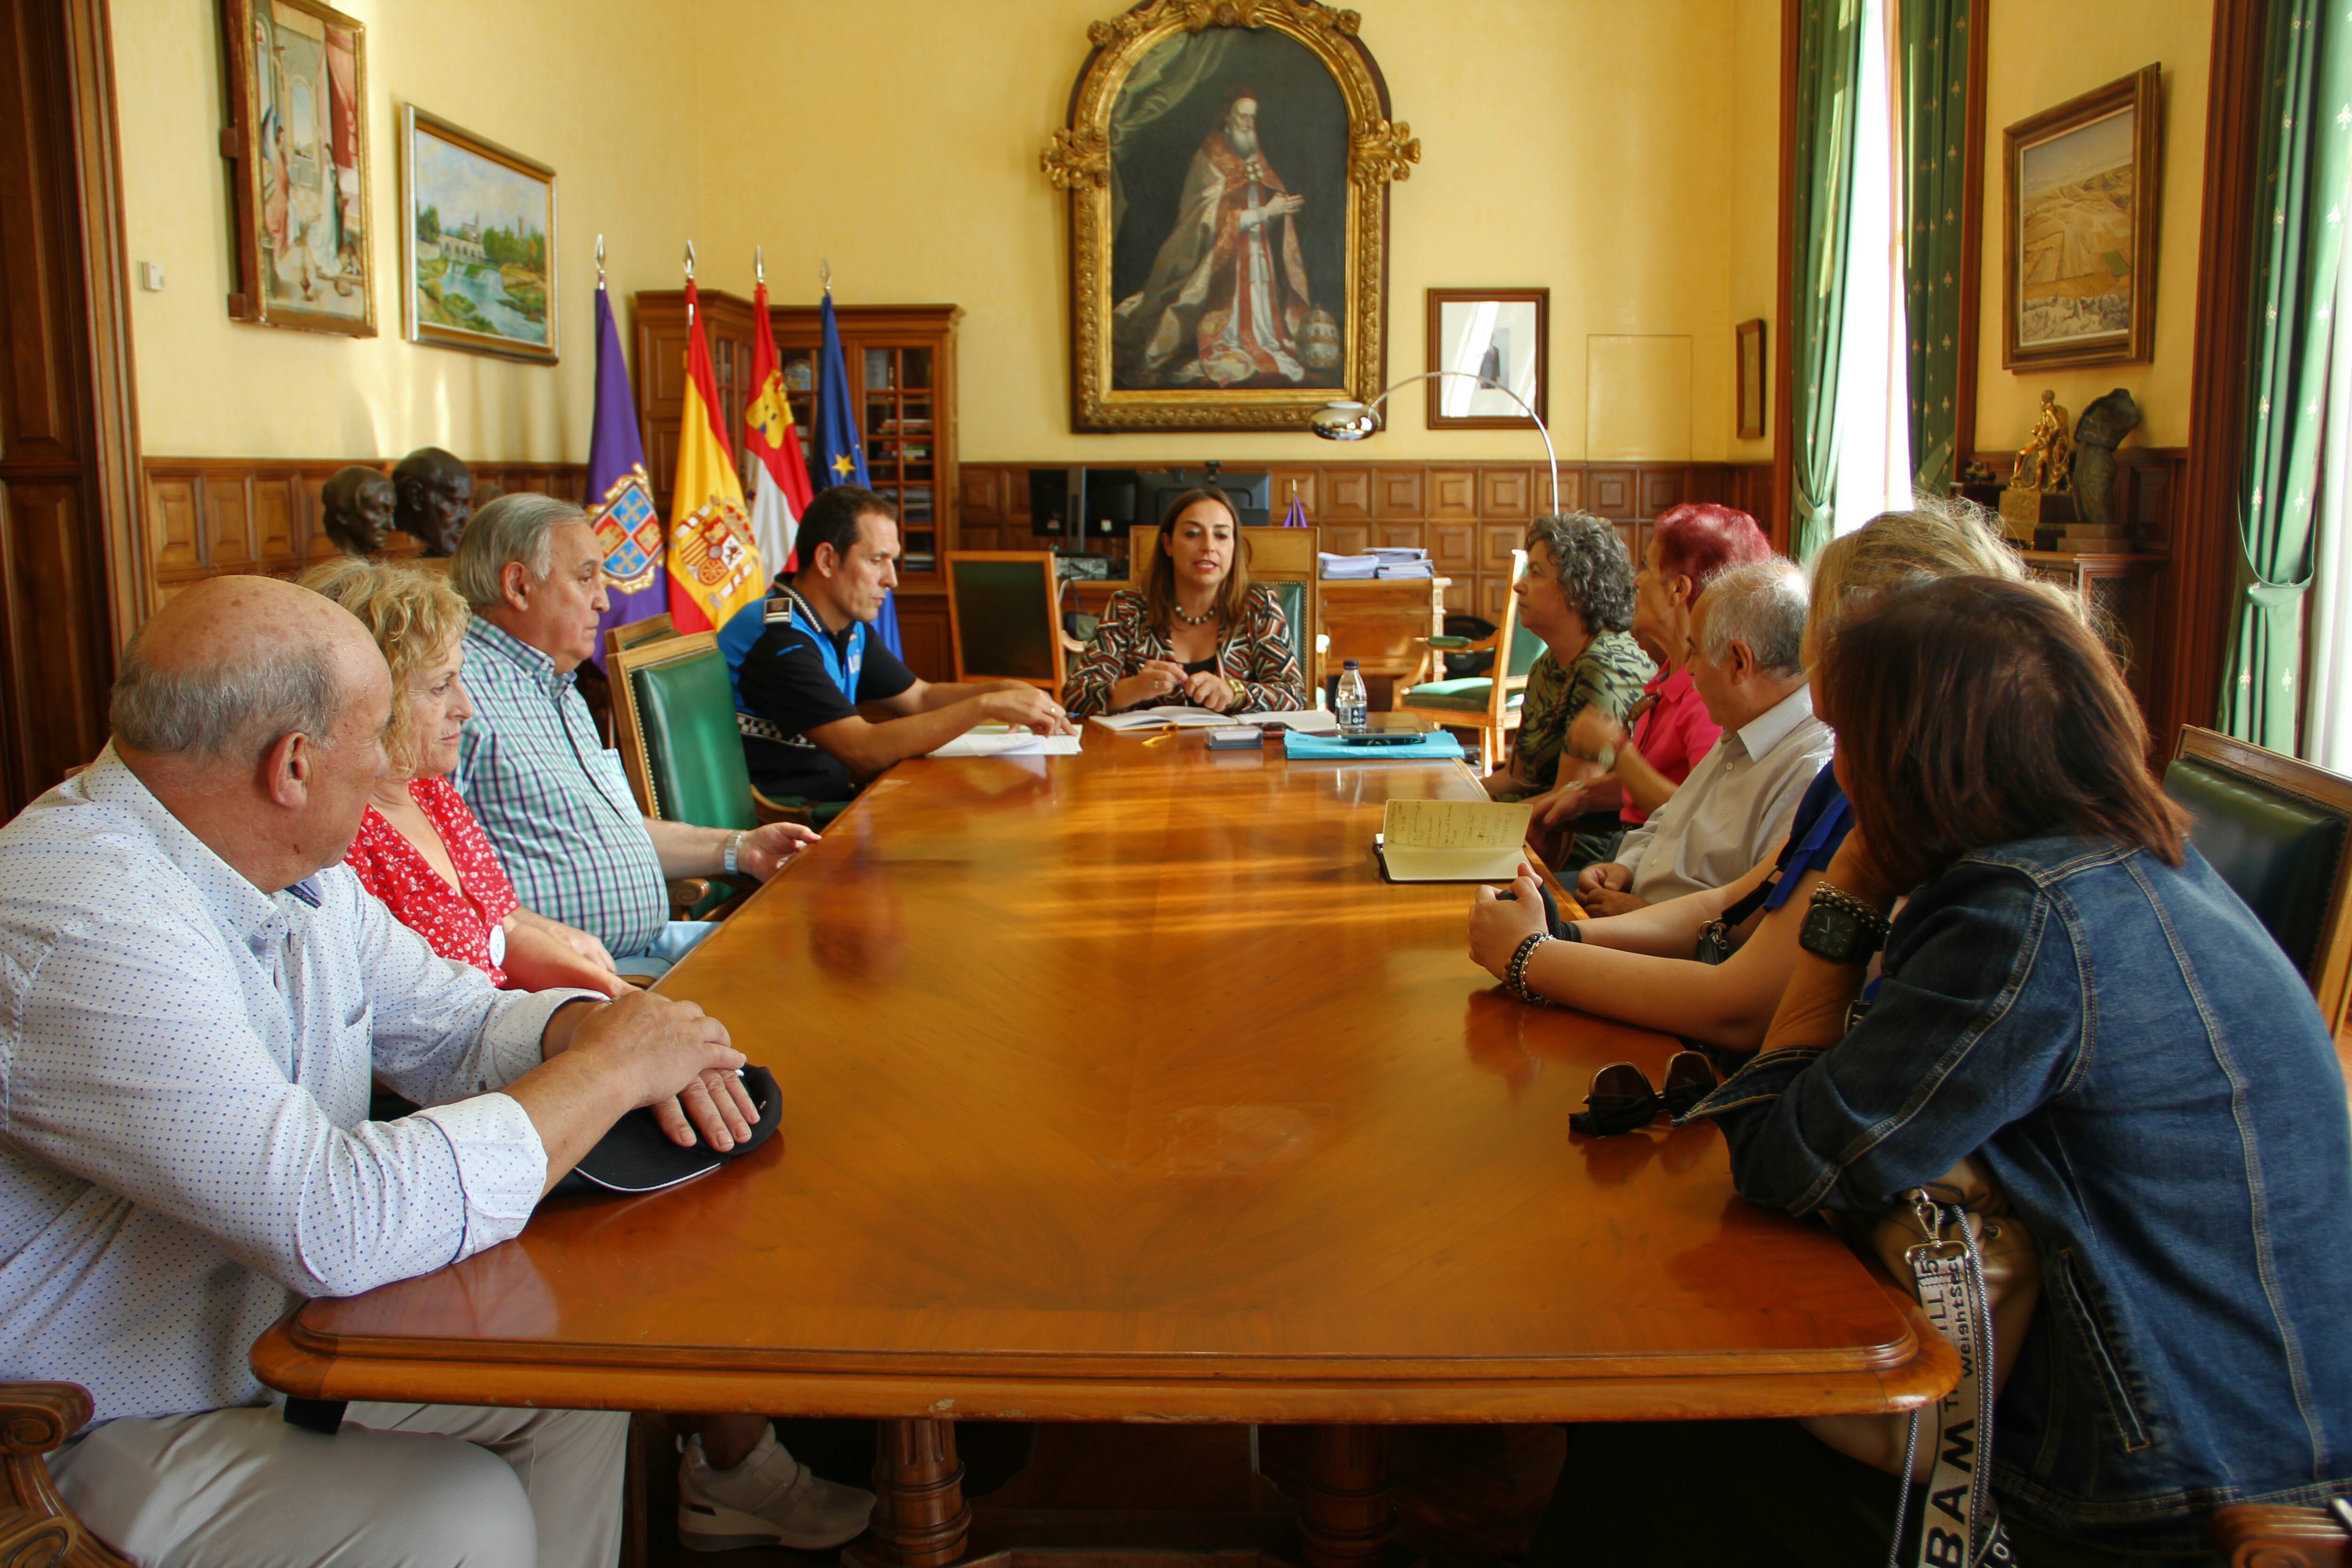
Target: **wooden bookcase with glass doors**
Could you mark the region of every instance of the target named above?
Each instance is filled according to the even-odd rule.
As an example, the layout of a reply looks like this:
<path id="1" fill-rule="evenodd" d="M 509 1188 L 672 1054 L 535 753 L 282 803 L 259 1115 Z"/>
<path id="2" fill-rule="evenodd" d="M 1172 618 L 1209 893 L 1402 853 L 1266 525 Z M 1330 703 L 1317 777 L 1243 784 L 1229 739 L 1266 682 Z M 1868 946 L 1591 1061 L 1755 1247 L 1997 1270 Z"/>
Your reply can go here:
<path id="1" fill-rule="evenodd" d="M 941 553 L 953 547 L 957 480 L 955 326 L 962 312 L 958 306 L 835 306 L 853 405 L 857 409 L 870 483 L 901 514 L 902 578 L 910 587 L 937 584 Z M 656 500 L 666 511 L 673 483 L 684 387 L 687 326 L 682 291 L 660 290 L 635 294 L 635 386 L 641 433 Z M 743 442 L 743 412 L 751 393 L 752 305 L 739 296 L 710 290 L 698 295 L 722 405 L 748 496 L 752 493 L 753 465 Z M 787 393 L 805 458 L 814 465 L 820 320 L 819 306 L 771 306 L 770 318 Z M 815 475 L 818 489 L 837 480 Z"/>

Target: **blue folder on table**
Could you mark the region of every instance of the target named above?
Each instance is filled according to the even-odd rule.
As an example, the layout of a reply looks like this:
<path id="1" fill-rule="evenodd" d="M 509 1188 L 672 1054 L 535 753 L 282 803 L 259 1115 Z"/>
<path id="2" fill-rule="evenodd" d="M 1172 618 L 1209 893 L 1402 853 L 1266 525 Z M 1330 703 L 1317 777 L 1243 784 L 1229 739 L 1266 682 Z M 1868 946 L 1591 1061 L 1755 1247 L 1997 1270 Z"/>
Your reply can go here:
<path id="1" fill-rule="evenodd" d="M 1285 750 L 1289 760 L 1329 760 L 1366 763 L 1463 758 L 1465 754 L 1457 738 L 1448 731 L 1439 730 L 1410 744 L 1370 745 L 1349 744 L 1334 737 L 1311 735 L 1294 731 L 1285 737 Z"/>

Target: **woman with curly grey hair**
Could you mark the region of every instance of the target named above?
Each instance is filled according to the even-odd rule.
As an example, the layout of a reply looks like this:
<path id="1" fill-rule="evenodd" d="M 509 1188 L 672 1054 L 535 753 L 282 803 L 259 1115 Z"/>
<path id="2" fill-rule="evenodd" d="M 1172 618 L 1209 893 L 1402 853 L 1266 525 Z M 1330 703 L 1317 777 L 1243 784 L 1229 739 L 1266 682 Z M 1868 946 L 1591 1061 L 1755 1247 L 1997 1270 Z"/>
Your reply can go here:
<path id="1" fill-rule="evenodd" d="M 1545 642 L 1547 650 L 1529 670 L 1517 733 L 1507 765 L 1484 781 L 1490 795 L 1500 800 L 1540 799 L 1559 786 L 1564 741 L 1570 725 L 1589 707 L 1597 707 L 1622 724 L 1654 668 L 1630 635 L 1634 605 L 1633 576 L 1626 552 L 1610 523 L 1585 512 L 1536 519 L 1527 533 L 1527 568 L 1514 586 L 1519 624 Z M 1538 847 L 1561 873 L 1570 873 L 1613 851 L 1618 833 L 1608 830 L 1559 836 Z"/>

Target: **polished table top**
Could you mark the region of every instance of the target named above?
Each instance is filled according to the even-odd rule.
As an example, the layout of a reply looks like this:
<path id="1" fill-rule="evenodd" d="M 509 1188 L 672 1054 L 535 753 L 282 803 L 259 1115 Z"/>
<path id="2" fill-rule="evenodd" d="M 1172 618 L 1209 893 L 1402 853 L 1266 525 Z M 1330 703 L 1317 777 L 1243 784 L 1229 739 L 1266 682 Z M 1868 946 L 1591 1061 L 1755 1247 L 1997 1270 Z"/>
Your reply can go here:
<path id="1" fill-rule="evenodd" d="M 781 1133 L 759 1153 L 678 1190 L 625 1202 L 551 1202 L 519 1239 L 437 1273 L 349 1300 L 310 1301 L 256 1346 L 255 1365 L 273 1385 L 316 1396 L 856 1415 L 1339 1421 L 1630 1417 L 1881 1410 L 1921 1403 L 1953 1381 L 1944 1342 L 1819 1226 L 1758 1210 L 1736 1196 L 1712 1126 L 1596 1141 L 1569 1135 L 1593 1068 L 1628 1058 L 1658 1074 L 1671 1038 L 1507 999 L 1465 957 L 1464 887 L 1387 885 L 1370 847 L 1390 796 L 1483 798 L 1460 763 L 1292 763 L 1272 752 L 1210 752 L 1198 734 L 1145 739 L 1087 727 L 1083 756 L 919 761 L 898 766 L 664 982 L 719 1017 L 786 1094 Z"/>

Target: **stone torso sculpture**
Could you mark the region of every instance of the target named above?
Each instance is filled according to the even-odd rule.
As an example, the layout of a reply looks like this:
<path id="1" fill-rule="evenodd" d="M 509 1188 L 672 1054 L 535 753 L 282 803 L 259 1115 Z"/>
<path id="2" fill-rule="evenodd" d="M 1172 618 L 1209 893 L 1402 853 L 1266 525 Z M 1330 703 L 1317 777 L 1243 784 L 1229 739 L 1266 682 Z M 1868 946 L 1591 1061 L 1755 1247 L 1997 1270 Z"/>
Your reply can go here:
<path id="1" fill-rule="evenodd" d="M 426 557 L 452 557 L 472 511 L 473 482 L 467 465 L 452 454 L 435 447 L 411 451 L 393 470 L 396 497 L 394 526 L 422 541 Z"/>
<path id="2" fill-rule="evenodd" d="M 2127 389 L 2116 388 L 2089 405 L 2076 427 L 2074 438 L 2076 448 L 2074 487 L 2077 505 L 2083 523 L 2105 528 L 2112 525 L 2115 447 L 2141 422 L 2142 414 Z"/>
<path id="3" fill-rule="evenodd" d="M 321 525 L 326 534 L 344 554 L 373 557 L 383 549 L 388 530 L 393 526 L 395 508 L 395 487 L 392 479 L 378 469 L 362 465 L 351 465 L 340 469 L 327 480 L 321 490 Z"/>

